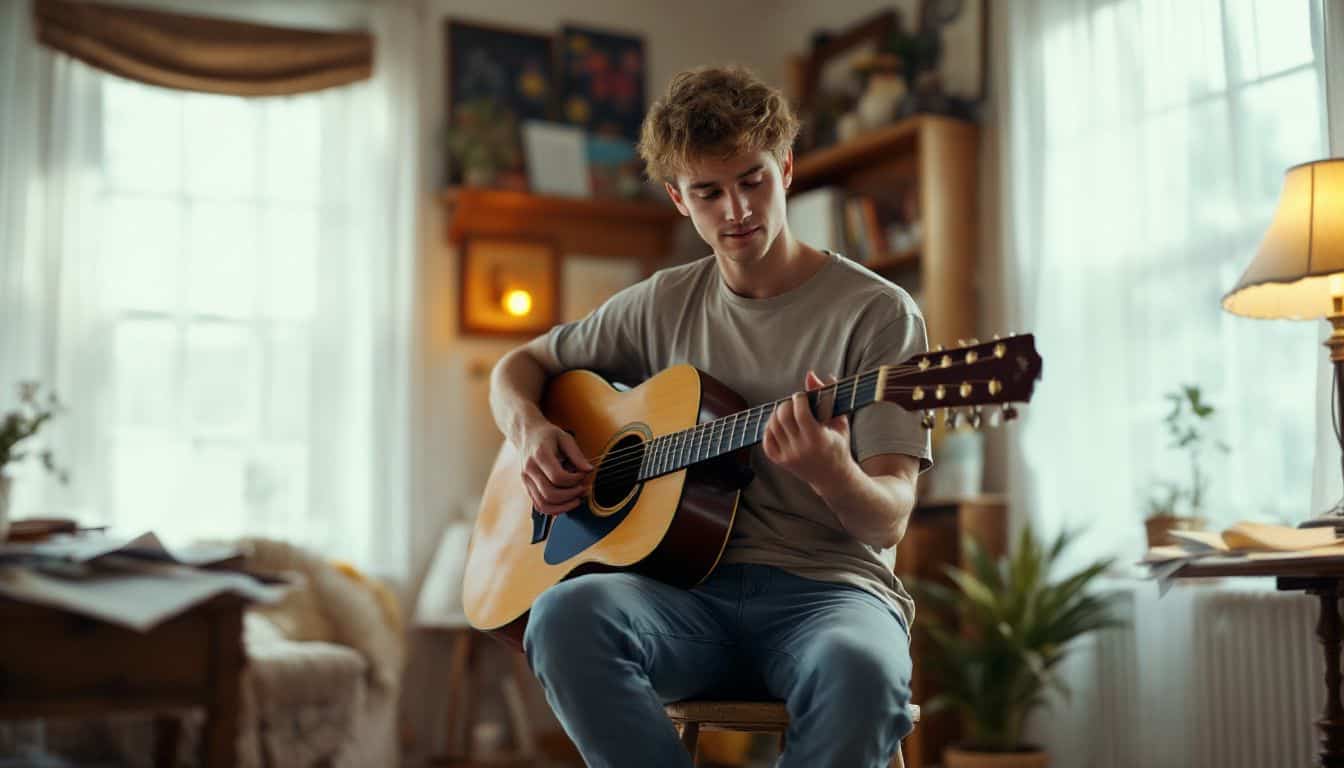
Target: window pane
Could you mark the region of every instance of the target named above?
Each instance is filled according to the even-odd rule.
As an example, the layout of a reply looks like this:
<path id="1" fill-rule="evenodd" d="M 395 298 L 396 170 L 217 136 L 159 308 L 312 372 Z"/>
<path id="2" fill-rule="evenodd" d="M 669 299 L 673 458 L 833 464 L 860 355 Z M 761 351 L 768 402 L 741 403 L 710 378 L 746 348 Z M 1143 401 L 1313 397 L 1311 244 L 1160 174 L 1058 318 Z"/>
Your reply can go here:
<path id="1" fill-rule="evenodd" d="M 189 93 L 185 98 L 185 134 L 188 138 L 186 158 L 186 188 L 191 196 L 236 199 L 255 196 L 257 189 L 256 176 L 259 163 L 257 109 L 241 97 Z"/>
<path id="2" fill-rule="evenodd" d="M 172 312 L 177 308 L 183 250 L 180 228 L 182 207 L 175 199 L 110 197 L 102 208 L 101 265 L 107 283 L 109 303 L 120 308 L 147 311 Z"/>
<path id="3" fill-rule="evenodd" d="M 310 390 L 311 357 L 313 346 L 307 326 L 281 326 L 274 328 L 271 335 L 269 397 L 268 401 L 269 415 L 266 425 L 268 436 L 280 440 L 306 440 L 308 436 L 309 403 L 313 401 Z"/>
<path id="4" fill-rule="evenodd" d="M 1217 0 L 1142 0 L 1140 12 L 1143 22 L 1143 59 L 1149 66 L 1143 67 L 1146 108 L 1150 111 L 1166 108 L 1225 89 L 1221 18 Z"/>
<path id="5" fill-rule="evenodd" d="M 242 445 L 231 441 L 199 440 L 193 444 L 190 456 L 188 478 L 194 517 L 199 518 L 193 523 L 192 533 L 199 537 L 222 536 L 236 536 L 243 533 L 246 508 L 244 497 L 245 477 L 247 462 L 246 452 Z"/>
<path id="6" fill-rule="evenodd" d="M 1313 57 L 1310 21 L 1311 5 L 1310 0 L 1256 0 L 1256 43 L 1259 65 L 1259 75 L 1263 77 L 1311 62 Z"/>
<path id="7" fill-rule="evenodd" d="M 319 161 L 321 142 L 318 95 L 300 96 L 266 100 L 264 106 L 265 136 L 263 170 L 264 182 L 263 194 L 271 200 L 293 202 L 313 202 L 318 199 L 320 190 Z"/>
<path id="8" fill-rule="evenodd" d="M 175 533 L 194 527 L 198 521 L 194 515 L 184 513 L 181 502 L 185 498 L 197 498 L 194 493 L 189 496 L 184 493 L 187 447 L 182 437 L 167 431 L 130 429 L 114 431 L 110 461 L 116 524 L 137 531 L 152 530 L 159 534 L 176 538 Z"/>
<path id="9" fill-rule="evenodd" d="M 186 343 L 186 401 L 190 423 L 197 434 L 235 437 L 256 435 L 259 418 L 258 405 L 260 386 L 260 353 L 251 328 L 247 325 L 219 323 L 194 323 L 188 328 Z"/>
<path id="10" fill-rule="evenodd" d="M 1244 111 L 1239 116 L 1242 140 L 1247 145 L 1242 154 L 1245 159 L 1246 196 L 1252 210 L 1269 212 L 1273 210 L 1278 198 L 1285 170 L 1290 166 L 1317 158 L 1323 145 L 1323 125 L 1319 103 L 1317 74 L 1313 68 L 1247 88 L 1243 99 Z"/>
<path id="11" fill-rule="evenodd" d="M 178 332 L 174 322 L 167 318 L 122 320 L 116 327 L 113 335 L 112 362 L 116 402 L 117 422 L 123 426 L 146 427 L 169 429 L 178 425 Z"/>
<path id="12" fill-rule="evenodd" d="M 197 313 L 231 317 L 251 316 L 255 312 L 258 281 L 256 247 L 257 214 L 253 206 L 231 203 L 203 203 L 192 205 L 188 218 L 190 255 L 189 262 L 189 307 Z"/>
<path id="13" fill-rule="evenodd" d="M 181 96 L 178 92 L 144 85 L 112 76 L 103 77 L 103 148 L 105 155 L 104 168 L 109 184 L 117 189 L 165 192 L 181 189 L 182 121 Z"/>
<path id="14" fill-rule="evenodd" d="M 257 448 L 247 466 L 244 480 L 250 530 L 273 531 L 278 535 L 303 537 L 308 531 L 304 530 L 308 496 L 307 445 L 300 443 L 263 443 Z"/>
<path id="15" fill-rule="evenodd" d="M 316 262 L 318 246 L 318 216 L 314 209 L 289 206 L 273 206 L 265 212 L 266 258 L 268 272 L 267 289 L 267 303 L 269 312 L 273 317 L 294 318 L 310 318 L 316 311 Z"/>

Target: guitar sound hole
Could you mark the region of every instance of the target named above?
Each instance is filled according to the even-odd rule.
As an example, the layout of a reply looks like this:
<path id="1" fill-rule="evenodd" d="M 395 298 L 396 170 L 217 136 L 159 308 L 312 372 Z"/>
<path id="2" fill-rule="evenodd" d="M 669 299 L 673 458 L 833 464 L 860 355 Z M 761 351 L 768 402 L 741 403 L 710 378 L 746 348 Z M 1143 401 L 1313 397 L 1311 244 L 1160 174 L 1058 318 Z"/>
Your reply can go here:
<path id="1" fill-rule="evenodd" d="M 638 482 L 638 476 L 646 445 L 639 435 L 628 435 L 615 443 L 608 451 L 597 471 L 593 486 L 593 498 L 598 507 L 613 507 L 623 500 Z"/>

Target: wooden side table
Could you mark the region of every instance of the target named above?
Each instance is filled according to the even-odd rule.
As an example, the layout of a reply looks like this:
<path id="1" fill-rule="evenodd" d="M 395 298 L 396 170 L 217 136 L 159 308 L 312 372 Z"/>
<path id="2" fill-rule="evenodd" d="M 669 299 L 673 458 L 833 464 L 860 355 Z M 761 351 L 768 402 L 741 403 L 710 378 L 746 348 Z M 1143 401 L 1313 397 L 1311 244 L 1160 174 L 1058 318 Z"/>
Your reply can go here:
<path id="1" fill-rule="evenodd" d="M 1315 724 L 1320 732 L 1319 765 L 1325 768 L 1344 768 L 1344 706 L 1341 702 L 1341 621 L 1339 601 L 1344 592 L 1344 560 L 1303 558 L 1282 560 L 1193 562 L 1181 567 L 1172 577 L 1182 579 L 1221 577 L 1274 577 L 1279 591 L 1303 591 L 1318 597 L 1320 606 L 1317 634 L 1325 655 L 1325 684 L 1327 693 L 1324 711 Z"/>
<path id="2" fill-rule="evenodd" d="M 92 716 L 131 711 L 159 712 L 201 706 L 207 713 L 200 746 L 202 764 L 208 768 L 226 768 L 236 764 L 241 682 L 245 661 L 242 637 L 243 597 L 225 594 L 204 602 L 142 634 L 134 631 L 49 606 L 24 603 L 0 596 L 0 683 L 0 719 L 32 719 L 61 716 Z M 156 764 L 172 765 L 178 721 L 162 717 L 157 722 Z"/>

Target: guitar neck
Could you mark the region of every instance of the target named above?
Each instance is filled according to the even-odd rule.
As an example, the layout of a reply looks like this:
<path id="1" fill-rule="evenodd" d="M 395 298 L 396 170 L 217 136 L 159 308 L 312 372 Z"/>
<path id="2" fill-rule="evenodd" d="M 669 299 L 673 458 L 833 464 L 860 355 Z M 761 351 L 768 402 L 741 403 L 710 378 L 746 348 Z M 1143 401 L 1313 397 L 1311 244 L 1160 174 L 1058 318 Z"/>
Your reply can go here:
<path id="1" fill-rule="evenodd" d="M 761 442 L 768 422 L 776 407 L 790 399 L 783 398 L 687 429 L 655 438 L 647 444 L 640 467 L 639 480 L 643 481 L 684 469 L 698 463 L 714 459 Z M 807 400 L 814 416 L 820 418 L 852 413 L 878 400 L 881 369 L 874 370 L 843 379 L 829 386 L 807 392 Z"/>

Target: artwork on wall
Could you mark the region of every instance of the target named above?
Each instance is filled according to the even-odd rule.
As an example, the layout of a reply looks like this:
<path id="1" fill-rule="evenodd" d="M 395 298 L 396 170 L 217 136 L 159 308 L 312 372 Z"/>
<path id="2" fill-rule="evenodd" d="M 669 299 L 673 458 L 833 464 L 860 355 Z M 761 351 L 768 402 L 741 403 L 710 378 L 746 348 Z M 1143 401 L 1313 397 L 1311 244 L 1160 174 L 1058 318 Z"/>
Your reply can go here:
<path id="1" fill-rule="evenodd" d="M 572 124 L 582 126 L 593 134 L 610 137 L 620 137 L 632 142 L 637 141 L 645 109 L 645 64 L 644 43 L 641 37 L 570 25 L 562 27 L 559 56 L 563 119 Z"/>
<path id="2" fill-rule="evenodd" d="M 559 321 L 559 304 L 561 277 L 559 251 L 554 243 L 544 240 L 511 236 L 468 236 L 458 243 L 459 265 L 459 299 L 461 330 L 463 334 L 509 335 L 528 336 L 543 333 Z"/>
<path id="3" fill-rule="evenodd" d="M 547 120 L 553 113 L 558 90 L 555 83 L 553 38 L 548 35 L 451 19 L 445 22 L 448 133 L 449 153 L 452 163 L 448 183 L 459 183 L 473 175 L 476 183 L 488 185 L 503 181 L 503 186 L 525 186 L 519 126 L 526 120 Z"/>

